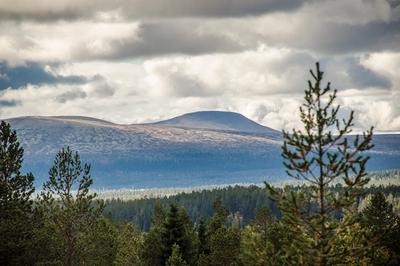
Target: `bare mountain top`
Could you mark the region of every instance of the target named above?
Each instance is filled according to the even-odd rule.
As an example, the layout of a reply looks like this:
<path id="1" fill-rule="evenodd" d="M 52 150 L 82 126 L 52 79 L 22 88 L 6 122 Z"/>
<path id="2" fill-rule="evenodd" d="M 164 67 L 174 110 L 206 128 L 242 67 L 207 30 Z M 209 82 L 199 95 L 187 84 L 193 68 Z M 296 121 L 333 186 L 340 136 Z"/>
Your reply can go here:
<path id="1" fill-rule="evenodd" d="M 271 134 L 280 134 L 280 132 L 270 128 L 261 125 L 247 118 L 241 114 L 232 112 L 216 111 L 201 111 L 199 112 L 188 113 L 171 119 L 158 122 L 153 124 L 162 125 L 166 125 L 175 127 L 203 129 L 222 130 L 244 132 L 252 133 Z"/>

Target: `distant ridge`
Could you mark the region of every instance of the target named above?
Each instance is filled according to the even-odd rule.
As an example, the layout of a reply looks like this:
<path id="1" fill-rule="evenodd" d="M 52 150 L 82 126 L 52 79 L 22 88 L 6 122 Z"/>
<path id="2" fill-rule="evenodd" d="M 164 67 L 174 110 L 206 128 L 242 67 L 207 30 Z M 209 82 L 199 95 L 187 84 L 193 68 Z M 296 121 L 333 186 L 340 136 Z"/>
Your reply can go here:
<path id="1" fill-rule="evenodd" d="M 282 170 L 281 151 L 282 138 L 280 132 L 258 124 L 237 113 L 227 112 L 208 111 L 191 113 L 153 124 L 139 124 L 121 125 L 94 118 L 77 116 L 64 116 L 60 117 L 36 116 L 6 119 L 17 132 L 18 138 L 24 149 L 24 157 L 23 172 L 32 172 L 35 176 L 35 185 L 38 189 L 48 177 L 48 172 L 56 154 L 62 147 L 69 146 L 80 153 L 84 162 L 91 163 L 96 188 L 122 188 L 169 187 L 237 183 L 260 183 L 266 180 L 266 177 L 278 180 L 287 177 Z M 383 134 L 374 136 L 374 148 L 370 154 L 369 170 L 380 170 L 398 168 L 400 161 L 400 135 L 393 134 L 387 135 Z"/>
<path id="2" fill-rule="evenodd" d="M 178 116 L 171 119 L 166 120 L 154 123 L 152 124 L 160 125 L 164 125 L 176 127 L 186 128 L 205 129 L 218 130 L 235 131 L 251 133 L 270 134 L 280 134 L 280 132 L 276 130 L 261 125 L 249 119 L 241 114 L 233 112 L 219 111 L 199 111 Z"/>
<path id="3" fill-rule="evenodd" d="M 19 122 L 25 121 L 29 122 L 33 121 L 37 121 L 41 120 L 46 121 L 44 120 L 53 121 L 64 121 L 75 122 L 88 123 L 93 122 L 97 123 L 113 125 L 114 123 L 104 120 L 96 118 L 91 117 L 79 116 L 20 116 L 22 117 L 18 117 L 5 119 L 5 121 L 21 121 Z"/>
<path id="4" fill-rule="evenodd" d="M 67 120 L 73 120 L 90 121 L 103 123 L 112 124 L 114 123 L 105 120 L 91 117 L 81 116 L 49 116 L 49 118 L 53 118 Z"/>

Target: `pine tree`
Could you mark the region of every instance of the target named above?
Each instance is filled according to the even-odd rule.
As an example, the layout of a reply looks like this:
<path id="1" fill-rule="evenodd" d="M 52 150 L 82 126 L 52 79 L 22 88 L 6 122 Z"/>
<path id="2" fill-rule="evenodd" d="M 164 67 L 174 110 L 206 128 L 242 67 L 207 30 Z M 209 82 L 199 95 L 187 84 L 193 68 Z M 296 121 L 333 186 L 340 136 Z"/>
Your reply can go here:
<path id="1" fill-rule="evenodd" d="M 24 175 L 20 174 L 23 160 L 23 149 L 17 139 L 16 132 L 11 130 L 10 125 L 3 121 L 0 124 L 0 239 L 0 265 L 25 264 L 26 253 L 29 248 L 29 244 L 31 240 L 33 229 L 30 220 L 32 217 L 32 201 L 30 198 L 34 191 L 33 182 L 34 178 L 31 173 Z"/>
<path id="2" fill-rule="evenodd" d="M 346 135 L 352 131 L 354 113 L 351 112 L 348 119 L 339 120 L 338 116 L 340 109 L 340 105 L 334 106 L 337 90 L 331 91 L 330 82 L 323 88 L 322 84 L 323 74 L 317 62 L 315 71 L 309 70 L 314 82 L 308 81 L 308 88 L 305 92 L 304 103 L 300 110 L 300 116 L 304 129 L 290 132 L 283 131 L 284 141 L 282 148 L 282 154 L 288 175 L 296 179 L 306 182 L 310 186 L 302 192 L 291 192 L 288 196 L 279 195 L 269 186 L 270 191 L 276 196 L 284 215 L 284 219 L 293 226 L 300 227 L 311 239 L 311 243 L 303 243 L 305 247 L 304 253 L 316 258 L 315 265 L 328 265 L 330 257 L 338 257 L 330 243 L 334 235 L 337 222 L 333 216 L 337 211 L 347 209 L 352 206 L 359 195 L 359 191 L 367 182 L 365 167 L 369 158 L 362 153 L 371 149 L 372 129 L 363 134 L 363 137 L 355 136 L 352 146 Z M 341 179 L 345 184 L 343 194 L 335 195 L 330 187 L 334 182 Z"/>
<path id="3" fill-rule="evenodd" d="M 48 216 L 46 220 L 49 224 L 49 227 L 52 228 L 56 238 L 61 240 L 59 254 L 64 265 L 68 266 L 77 264 L 81 259 L 82 253 L 85 249 L 80 245 L 84 245 L 81 240 L 83 235 L 88 234 L 95 221 L 99 218 L 103 209 L 103 202 L 95 201 L 96 193 L 91 194 L 89 190 L 93 182 L 90 173 L 90 165 L 86 164 L 82 167 L 80 157 L 78 152 L 74 152 L 68 147 L 60 150 L 56 156 L 54 163 L 49 172 L 49 180 L 44 183 L 40 199 L 42 208 L 45 209 Z"/>

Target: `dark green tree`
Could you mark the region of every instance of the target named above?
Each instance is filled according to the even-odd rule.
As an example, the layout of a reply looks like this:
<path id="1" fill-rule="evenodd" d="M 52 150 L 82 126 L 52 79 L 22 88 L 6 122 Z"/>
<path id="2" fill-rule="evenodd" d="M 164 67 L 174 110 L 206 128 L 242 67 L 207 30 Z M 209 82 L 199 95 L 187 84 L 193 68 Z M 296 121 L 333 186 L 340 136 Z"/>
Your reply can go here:
<path id="1" fill-rule="evenodd" d="M 331 90 L 329 81 L 326 86 L 322 86 L 323 74 L 317 62 L 315 71 L 309 70 L 314 81 L 308 81 L 308 88 L 305 92 L 304 102 L 300 109 L 300 118 L 304 128 L 289 132 L 283 131 L 284 141 L 282 148 L 282 154 L 288 175 L 296 179 L 304 181 L 309 185 L 309 189 L 299 193 L 291 192 L 285 196 L 281 195 L 277 197 L 282 211 L 288 222 L 297 227 L 301 227 L 306 234 L 312 240 L 309 244 L 305 243 L 304 253 L 315 259 L 315 265 L 328 265 L 330 257 L 337 257 L 341 254 L 335 254 L 334 249 L 330 244 L 330 240 L 334 237 L 338 222 L 333 216 L 338 210 L 344 210 L 352 207 L 359 194 L 359 189 L 363 187 L 368 181 L 365 168 L 369 158 L 362 153 L 374 147 L 371 143 L 372 137 L 372 128 L 361 137 L 357 135 L 351 142 L 347 136 L 352 130 L 354 113 L 351 112 L 348 119 L 339 120 L 340 105 L 334 105 L 337 91 Z M 342 180 L 344 185 L 343 193 L 336 195 L 330 188 L 337 180 Z M 273 194 L 273 189 L 269 187 Z"/>
<path id="2" fill-rule="evenodd" d="M 268 241 L 268 235 L 269 227 L 275 222 L 275 218 L 271 215 L 271 211 L 268 209 L 264 207 L 257 210 L 254 220 L 253 219 L 252 226 L 254 227 L 256 231 L 260 232 L 262 236 L 262 238 L 265 242 Z"/>
<path id="3" fill-rule="evenodd" d="M 207 239 L 207 225 L 205 219 L 202 217 L 201 216 L 197 231 L 198 239 L 198 253 L 199 255 L 204 254 L 209 254 L 209 249 Z"/>
<path id="4" fill-rule="evenodd" d="M 0 239 L 0 265 L 24 264 L 28 263 L 26 254 L 30 246 L 33 230 L 31 218 L 33 214 L 31 196 L 34 191 L 33 182 L 34 176 L 30 173 L 24 175 L 20 173 L 23 160 L 23 149 L 18 141 L 16 132 L 12 130 L 8 123 L 1 121 L 0 126 Z"/>
<path id="5" fill-rule="evenodd" d="M 103 209 L 103 203 L 94 199 L 98 196 L 94 193 L 90 193 L 89 189 L 93 182 L 90 173 L 90 165 L 86 164 L 83 167 L 78 152 L 74 152 L 68 147 L 60 150 L 56 156 L 54 163 L 49 172 L 49 180 L 44 183 L 42 192 L 40 197 L 41 205 L 47 214 L 46 221 L 54 236 L 60 243 L 58 251 L 58 255 L 61 259 L 63 264 L 67 266 L 78 264 L 84 260 L 85 252 L 88 248 L 82 247 L 87 244 L 82 241 L 90 231 L 101 214 Z"/>
<path id="6" fill-rule="evenodd" d="M 202 241 L 204 252 L 199 254 L 199 260 L 198 265 L 230 265 L 238 262 L 240 250 L 240 232 L 238 228 L 227 228 L 227 218 L 229 214 L 228 210 L 222 206 L 222 202 L 220 200 L 216 200 L 213 205 L 213 215 L 209 220 L 206 233 L 206 237 Z"/>
<path id="7" fill-rule="evenodd" d="M 175 244 L 174 244 L 172 248 L 172 252 L 166 263 L 166 266 L 186 266 L 188 265 L 184 259 L 183 260 L 182 255 L 180 251 L 179 245 Z"/>
<path id="8" fill-rule="evenodd" d="M 372 232 L 374 239 L 374 245 L 378 247 L 386 247 L 390 253 L 387 260 L 383 261 L 381 256 L 375 253 L 373 248 L 369 254 L 373 263 L 376 265 L 398 265 L 400 262 L 400 245 L 399 241 L 400 237 L 400 219 L 393 211 L 393 207 L 386 199 L 382 192 L 378 192 L 372 196 L 370 203 L 361 213 L 361 224 Z"/>
<path id="9" fill-rule="evenodd" d="M 220 199 L 217 199 L 213 204 L 213 215 L 210 219 L 208 225 L 208 230 L 207 234 L 210 235 L 214 234 L 217 230 L 225 226 L 226 225 L 226 221 L 229 214 L 228 210 L 222 206 L 222 203 Z"/>
<path id="10" fill-rule="evenodd" d="M 191 263 L 195 256 L 194 242 L 193 235 L 194 235 L 193 228 L 189 218 L 184 210 L 185 209 L 179 209 L 175 204 L 171 204 L 164 224 L 161 241 L 161 244 L 163 248 L 164 258 L 165 263 L 171 255 L 174 244 L 176 244 L 179 246 L 182 257 L 186 262 Z"/>
<path id="11" fill-rule="evenodd" d="M 161 265 L 165 265 L 164 256 L 164 250 L 161 244 L 162 238 L 162 234 L 164 231 L 164 226 L 166 215 L 161 203 L 158 200 L 155 205 L 152 220 L 152 224 L 149 232 L 144 235 L 143 246 L 140 252 L 140 257 L 144 265 L 154 266 Z"/>
<path id="12" fill-rule="evenodd" d="M 119 266 L 132 265 L 142 265 L 140 255 L 140 249 L 142 245 L 143 238 L 141 232 L 133 229 L 133 227 L 129 224 L 125 224 L 121 229 L 118 236 L 118 247 L 116 257 L 113 265 Z"/>

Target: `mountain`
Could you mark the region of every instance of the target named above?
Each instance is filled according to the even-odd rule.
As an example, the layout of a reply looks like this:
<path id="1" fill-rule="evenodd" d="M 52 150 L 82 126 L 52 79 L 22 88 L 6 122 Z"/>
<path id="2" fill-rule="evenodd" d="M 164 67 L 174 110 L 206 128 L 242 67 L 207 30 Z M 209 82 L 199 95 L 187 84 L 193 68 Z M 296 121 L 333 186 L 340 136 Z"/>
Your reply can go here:
<path id="1" fill-rule="evenodd" d="M 232 112 L 214 111 L 202 111 L 198 112 L 189 113 L 179 116 L 175 117 L 171 119 L 154 123 L 156 125 L 162 125 L 185 128 L 208 129 L 214 130 L 229 131 L 235 131 L 251 133 L 268 134 L 276 137 L 280 135 L 280 132 L 270 128 L 261 125 L 247 118 L 241 114 Z"/>
<path id="2" fill-rule="evenodd" d="M 285 177 L 280 154 L 281 139 L 278 131 L 260 125 L 238 114 L 222 112 L 202 112 L 189 114 L 173 119 L 151 124 L 121 125 L 98 119 L 74 116 L 48 117 L 21 117 L 7 120 L 17 132 L 20 141 L 25 151 L 23 171 L 32 171 L 37 179 L 35 184 L 38 188 L 48 177 L 48 171 L 59 149 L 67 145 L 80 152 L 83 161 L 91 163 L 95 188 L 110 188 L 180 187 L 200 185 L 236 183 L 252 183 Z M 374 141 L 376 146 L 371 154 L 372 159 L 369 164 L 370 170 L 379 170 L 400 167 L 400 135 L 376 135 Z M 193 121 L 201 121 L 201 126 L 195 125 Z"/>

